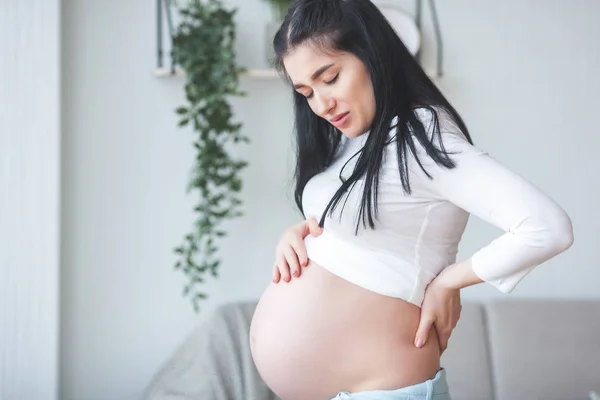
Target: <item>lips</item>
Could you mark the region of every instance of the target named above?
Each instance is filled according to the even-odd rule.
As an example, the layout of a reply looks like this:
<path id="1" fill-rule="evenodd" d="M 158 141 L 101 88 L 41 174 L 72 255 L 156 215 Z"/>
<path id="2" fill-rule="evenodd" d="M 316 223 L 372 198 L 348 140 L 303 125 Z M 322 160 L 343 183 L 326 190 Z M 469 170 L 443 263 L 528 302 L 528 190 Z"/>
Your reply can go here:
<path id="1" fill-rule="evenodd" d="M 337 115 L 331 119 L 329 120 L 333 123 L 340 121 L 343 118 L 349 113 L 347 112 L 345 112 Z"/>
<path id="2" fill-rule="evenodd" d="M 343 129 L 344 127 L 348 125 L 349 118 L 349 112 L 345 112 L 337 115 L 334 118 L 330 119 L 330 123 L 339 129 Z"/>

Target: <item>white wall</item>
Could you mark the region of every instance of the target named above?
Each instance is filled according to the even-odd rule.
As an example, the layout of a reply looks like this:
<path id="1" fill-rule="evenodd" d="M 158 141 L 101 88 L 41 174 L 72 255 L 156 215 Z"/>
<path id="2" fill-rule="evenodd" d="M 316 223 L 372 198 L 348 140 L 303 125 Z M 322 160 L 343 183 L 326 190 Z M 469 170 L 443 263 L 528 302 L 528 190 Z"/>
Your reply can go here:
<path id="1" fill-rule="evenodd" d="M 180 295 L 184 277 L 171 269 L 175 259 L 171 250 L 191 227 L 193 199 L 184 193 L 193 159 L 191 132 L 177 129 L 173 109 L 182 103 L 182 79 L 155 79 L 155 18 L 154 1 L 130 0 L 106 2 L 65 0 L 63 4 L 64 135 L 63 140 L 63 269 L 61 398 L 69 400 L 108 399 L 132 399 L 138 397 L 154 372 L 197 323 L 223 302 L 258 298 L 269 280 L 275 242 L 283 229 L 299 218 L 287 193 L 292 119 L 288 90 L 275 79 L 244 78 L 242 86 L 250 97 L 235 100 L 236 114 L 254 143 L 239 151 L 251 164 L 245 172 L 245 217 L 229 223 L 230 237 L 222 246 L 223 265 L 220 279 L 207 285 L 211 296 L 199 316 L 194 315 L 189 302 Z M 600 172 L 596 155 L 600 142 L 595 117 L 598 101 L 600 63 L 596 41 L 600 34 L 600 26 L 594 17 L 600 13 L 600 2 L 586 1 L 506 0 L 502 2 L 457 0 L 438 3 L 445 43 L 446 76 L 438 83 L 464 116 L 477 143 L 548 192 L 572 215 L 576 238 L 573 248 L 533 272 L 516 290 L 513 296 L 598 297 L 600 280 L 599 251 L 595 240 L 600 224 L 597 199 L 600 195 Z M 246 66 L 263 65 L 262 32 L 268 9 L 261 1 L 231 0 L 227 3 L 238 5 L 238 60 Z M 501 232 L 473 218 L 464 237 L 460 256 L 467 257 Z M 489 299 L 499 295 L 490 287 L 482 285 L 464 291 L 464 298 Z M 432 62 L 431 27 L 427 28 L 426 62 Z M 412 0 L 398 2 L 412 8 Z"/>
<path id="2" fill-rule="evenodd" d="M 0 4 L 0 399 L 57 399 L 58 392 L 59 257 L 60 135 L 60 29 L 60 0 L 3 0 Z"/>

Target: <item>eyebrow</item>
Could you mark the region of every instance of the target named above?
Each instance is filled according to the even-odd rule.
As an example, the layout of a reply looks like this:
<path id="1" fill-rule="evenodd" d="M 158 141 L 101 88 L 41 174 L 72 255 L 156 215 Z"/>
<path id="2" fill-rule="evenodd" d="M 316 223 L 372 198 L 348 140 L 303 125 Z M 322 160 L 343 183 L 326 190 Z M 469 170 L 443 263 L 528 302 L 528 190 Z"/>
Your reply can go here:
<path id="1" fill-rule="evenodd" d="M 315 71 L 311 77 L 311 81 L 312 79 L 313 81 L 330 68 L 335 64 L 332 63 L 321 67 L 317 70 Z M 306 85 L 301 84 L 297 84 L 293 86 L 295 87 L 293 88 L 298 89 L 303 87 Z"/>

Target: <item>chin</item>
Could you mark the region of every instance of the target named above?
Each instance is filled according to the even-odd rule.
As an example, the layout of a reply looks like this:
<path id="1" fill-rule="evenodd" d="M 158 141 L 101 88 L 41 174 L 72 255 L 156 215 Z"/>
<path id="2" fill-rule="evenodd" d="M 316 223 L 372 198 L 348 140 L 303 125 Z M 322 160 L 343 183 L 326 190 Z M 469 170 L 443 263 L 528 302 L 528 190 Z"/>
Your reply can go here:
<path id="1" fill-rule="evenodd" d="M 340 131 L 341 133 L 348 138 L 355 138 L 360 136 L 364 134 L 368 130 L 359 129 L 355 129 L 347 128 L 349 129 L 341 130 Z"/>

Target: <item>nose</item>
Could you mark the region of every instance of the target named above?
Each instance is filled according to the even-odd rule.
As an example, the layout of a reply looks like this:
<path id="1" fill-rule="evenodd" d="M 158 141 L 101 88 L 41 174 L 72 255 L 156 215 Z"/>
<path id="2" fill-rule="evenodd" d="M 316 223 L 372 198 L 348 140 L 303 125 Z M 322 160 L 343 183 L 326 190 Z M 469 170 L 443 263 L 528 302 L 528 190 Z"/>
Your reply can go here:
<path id="1" fill-rule="evenodd" d="M 335 99 L 331 96 L 324 94 L 315 94 L 315 110 L 317 114 L 323 118 L 329 114 L 331 110 L 335 107 Z"/>

